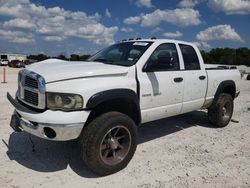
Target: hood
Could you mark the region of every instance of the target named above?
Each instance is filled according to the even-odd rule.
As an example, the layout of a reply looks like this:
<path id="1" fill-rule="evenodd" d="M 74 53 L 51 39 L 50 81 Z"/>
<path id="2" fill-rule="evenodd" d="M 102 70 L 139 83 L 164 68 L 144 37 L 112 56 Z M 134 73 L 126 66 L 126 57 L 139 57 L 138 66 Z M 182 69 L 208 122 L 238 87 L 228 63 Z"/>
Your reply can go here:
<path id="1" fill-rule="evenodd" d="M 44 77 L 46 83 L 51 82 L 63 80 L 82 78 L 91 77 L 103 76 L 124 75 L 128 73 L 128 69 L 129 68 L 120 66 L 114 65 L 105 64 L 96 62 L 83 62 L 85 61 L 78 62 L 74 62 L 66 61 L 55 59 L 51 59 L 43 61 L 31 65 L 27 67 L 28 70 L 36 73 Z"/>

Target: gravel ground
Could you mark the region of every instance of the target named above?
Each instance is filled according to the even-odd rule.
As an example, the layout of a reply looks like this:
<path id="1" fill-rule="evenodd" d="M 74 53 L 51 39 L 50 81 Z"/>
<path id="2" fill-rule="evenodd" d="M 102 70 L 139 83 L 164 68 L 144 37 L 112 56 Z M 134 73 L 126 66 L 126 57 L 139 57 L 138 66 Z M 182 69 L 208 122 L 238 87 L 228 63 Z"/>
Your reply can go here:
<path id="1" fill-rule="evenodd" d="M 238 123 L 232 121 L 226 128 L 214 128 L 208 123 L 205 112 L 198 111 L 149 123 L 144 125 L 139 128 L 139 141 L 136 153 L 127 168 L 115 174 L 105 177 L 97 177 L 87 169 L 83 163 L 79 158 L 79 153 L 78 146 L 76 141 L 64 142 L 53 142 L 40 139 L 33 136 L 29 137 L 28 133 L 14 133 L 9 126 L 10 118 L 14 108 L 7 102 L 6 95 L 7 90 L 14 96 L 17 86 L 17 75 L 18 69 L 11 69 L 7 68 L 7 84 L 0 84 L 0 187 L 86 187 L 90 188 L 95 187 L 150 187 L 250 187 L 250 81 L 241 80 L 241 94 L 235 101 L 235 111 L 232 119 L 239 121 Z M 32 151 L 32 142 L 34 143 L 35 151 Z"/>

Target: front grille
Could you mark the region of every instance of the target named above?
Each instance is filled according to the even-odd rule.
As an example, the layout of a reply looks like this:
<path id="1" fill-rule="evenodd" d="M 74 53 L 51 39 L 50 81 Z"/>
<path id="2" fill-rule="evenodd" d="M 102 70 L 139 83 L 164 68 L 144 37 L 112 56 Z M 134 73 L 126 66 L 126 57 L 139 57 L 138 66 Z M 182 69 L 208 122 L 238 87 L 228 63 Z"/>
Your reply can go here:
<path id="1" fill-rule="evenodd" d="M 28 90 L 24 89 L 24 101 L 25 101 L 33 105 L 37 106 L 39 102 L 38 97 L 38 93 L 34 93 Z"/>
<path id="2" fill-rule="evenodd" d="M 37 80 L 28 76 L 26 76 L 25 81 L 25 86 L 27 86 L 33 88 L 38 89 L 38 84 Z"/>
<path id="3" fill-rule="evenodd" d="M 24 69 L 19 72 L 19 79 L 17 97 L 20 101 L 33 108 L 40 109 L 45 109 L 46 105 L 45 86 L 45 81 L 43 77 L 38 74 L 35 73 L 27 70 L 28 69 Z"/>

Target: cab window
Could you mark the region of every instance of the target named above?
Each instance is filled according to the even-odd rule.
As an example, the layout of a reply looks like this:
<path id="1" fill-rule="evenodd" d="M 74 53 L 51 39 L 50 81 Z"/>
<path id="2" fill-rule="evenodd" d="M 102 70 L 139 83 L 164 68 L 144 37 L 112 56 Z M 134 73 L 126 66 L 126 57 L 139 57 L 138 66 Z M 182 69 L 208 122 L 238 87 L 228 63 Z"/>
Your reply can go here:
<path id="1" fill-rule="evenodd" d="M 177 51 L 176 47 L 174 43 L 165 43 L 160 45 L 159 45 L 152 54 L 148 60 L 147 65 L 151 67 L 152 71 L 167 71 L 180 70 L 179 60 Z"/>
<path id="2" fill-rule="evenodd" d="M 200 70 L 200 64 L 197 54 L 195 50 L 192 46 L 183 44 L 179 44 L 179 48 L 180 47 L 183 58 L 185 70 Z"/>

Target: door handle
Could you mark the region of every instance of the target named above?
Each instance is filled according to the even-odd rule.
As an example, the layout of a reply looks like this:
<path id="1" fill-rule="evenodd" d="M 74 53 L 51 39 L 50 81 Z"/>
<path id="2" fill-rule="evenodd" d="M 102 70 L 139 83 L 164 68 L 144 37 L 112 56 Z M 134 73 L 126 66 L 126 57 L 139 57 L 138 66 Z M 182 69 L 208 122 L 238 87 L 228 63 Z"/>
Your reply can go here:
<path id="1" fill-rule="evenodd" d="M 203 75 L 201 76 L 199 76 L 200 81 L 201 80 L 203 80 L 207 77 Z"/>
<path id="2" fill-rule="evenodd" d="M 181 77 L 176 77 L 178 78 L 174 78 L 174 82 L 182 82 L 183 80 L 183 78 Z"/>

